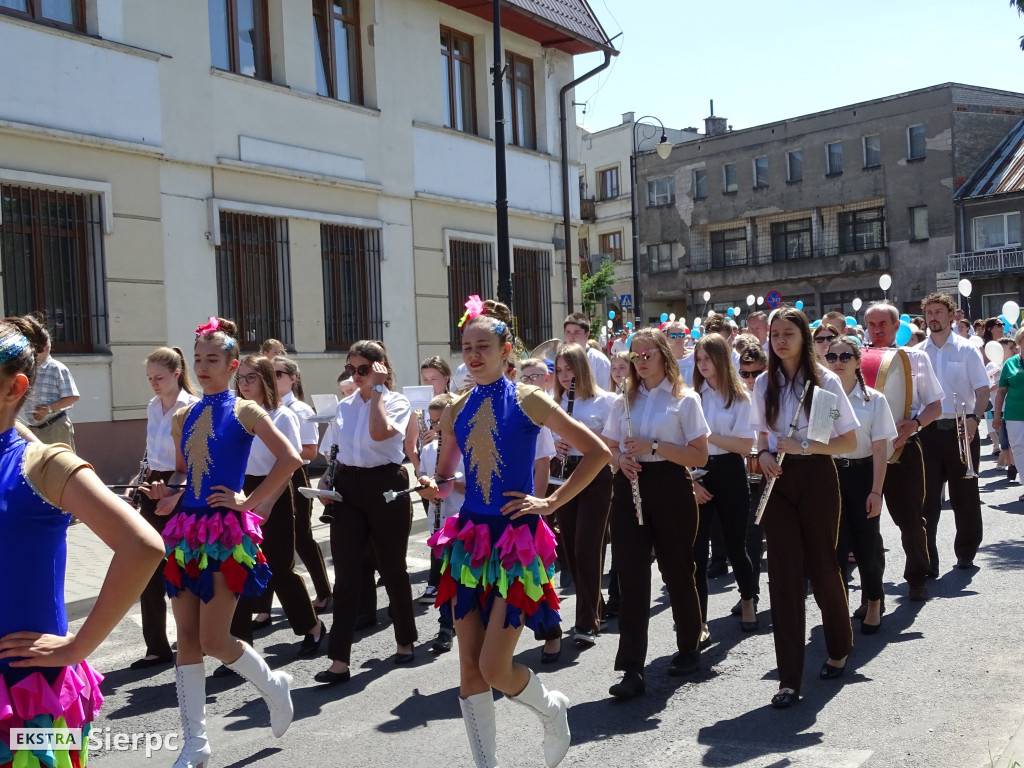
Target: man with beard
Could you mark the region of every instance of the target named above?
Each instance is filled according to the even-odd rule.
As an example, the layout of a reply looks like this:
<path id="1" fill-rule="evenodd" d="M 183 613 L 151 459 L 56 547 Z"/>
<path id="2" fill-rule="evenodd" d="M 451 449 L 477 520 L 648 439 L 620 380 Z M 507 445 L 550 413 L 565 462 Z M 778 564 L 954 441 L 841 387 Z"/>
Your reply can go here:
<path id="1" fill-rule="evenodd" d="M 941 492 L 943 481 L 947 482 L 956 525 L 955 550 L 958 569 L 972 568 L 974 558 L 982 539 L 982 524 L 977 476 L 965 477 L 967 467 L 961 457 L 955 410 L 962 403 L 966 410 L 966 430 L 972 464 L 976 471 L 980 458 L 980 442 L 978 426 L 986 411 L 989 399 L 989 381 L 981 353 L 953 330 L 955 307 L 952 298 L 946 294 L 934 293 L 925 297 L 921 305 L 931 336 L 917 347 L 926 353 L 941 381 L 944 393 L 941 416 L 923 429 L 920 436 L 925 470 L 925 495 L 924 508 L 931 573 L 937 576 L 939 563 L 936 538 L 941 509 Z"/>
<path id="2" fill-rule="evenodd" d="M 904 348 L 910 359 L 913 376 L 912 415 L 910 419 L 897 421 L 898 436 L 894 440 L 895 449 L 904 448 L 899 461 L 888 466 L 883 488 L 883 496 L 890 514 L 900 530 L 906 561 L 904 576 L 909 585 L 909 596 L 912 601 L 924 601 L 929 598 L 925 580 L 931 574 L 923 509 L 925 490 L 922 451 L 917 432 L 927 426 L 942 413 L 943 391 L 926 352 L 911 348 Z M 876 302 L 864 313 L 871 347 L 880 348 L 894 348 L 900 313 L 888 302 Z"/>

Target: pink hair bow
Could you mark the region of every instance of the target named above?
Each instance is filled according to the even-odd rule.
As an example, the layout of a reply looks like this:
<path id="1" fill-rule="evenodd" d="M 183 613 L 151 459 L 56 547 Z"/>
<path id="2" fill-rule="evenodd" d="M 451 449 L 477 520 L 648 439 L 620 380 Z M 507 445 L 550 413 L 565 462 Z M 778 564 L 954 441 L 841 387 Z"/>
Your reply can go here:
<path id="1" fill-rule="evenodd" d="M 219 322 L 217 318 L 213 316 L 209 316 L 209 323 L 198 327 L 195 332 L 196 338 L 206 334 L 216 332 L 219 328 Z"/>
<path id="2" fill-rule="evenodd" d="M 467 320 L 472 319 L 482 314 L 484 310 L 483 302 L 478 295 L 470 295 L 465 305 L 466 311 L 458 323 L 458 327 L 462 327 Z"/>

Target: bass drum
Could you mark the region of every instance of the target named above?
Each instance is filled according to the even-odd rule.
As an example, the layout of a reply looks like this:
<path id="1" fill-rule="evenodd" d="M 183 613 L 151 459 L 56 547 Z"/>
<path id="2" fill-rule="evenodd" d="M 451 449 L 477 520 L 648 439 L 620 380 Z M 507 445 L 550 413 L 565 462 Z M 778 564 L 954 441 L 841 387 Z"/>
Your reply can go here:
<path id="1" fill-rule="evenodd" d="M 886 399 L 895 422 L 909 419 L 911 415 L 913 388 L 913 379 L 910 358 L 903 348 L 868 348 L 861 349 L 862 354 L 861 369 L 867 385 L 881 392 Z M 894 450 L 891 439 L 887 445 L 889 464 L 898 462 L 902 449 Z"/>

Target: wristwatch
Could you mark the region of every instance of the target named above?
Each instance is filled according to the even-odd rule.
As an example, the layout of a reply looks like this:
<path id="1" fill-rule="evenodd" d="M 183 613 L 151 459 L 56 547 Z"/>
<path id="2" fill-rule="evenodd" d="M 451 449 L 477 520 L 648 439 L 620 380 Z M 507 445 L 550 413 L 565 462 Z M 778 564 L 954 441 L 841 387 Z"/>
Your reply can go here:
<path id="1" fill-rule="evenodd" d="M 977 422 L 980 423 L 980 417 L 975 413 L 968 413 L 965 417 L 969 419 L 973 419 Z"/>
<path id="2" fill-rule="evenodd" d="M 809 442 L 806 440 L 801 441 L 802 452 L 803 456 L 808 454 Z"/>
<path id="3" fill-rule="evenodd" d="M 654 439 L 652 442 L 651 454 L 652 456 L 657 454 L 657 452 L 659 444 L 658 440 Z"/>
<path id="4" fill-rule="evenodd" d="M 383 394 L 385 390 L 385 389 L 384 385 L 379 384 L 374 386 L 373 385 L 372 390 L 381 394 Z"/>

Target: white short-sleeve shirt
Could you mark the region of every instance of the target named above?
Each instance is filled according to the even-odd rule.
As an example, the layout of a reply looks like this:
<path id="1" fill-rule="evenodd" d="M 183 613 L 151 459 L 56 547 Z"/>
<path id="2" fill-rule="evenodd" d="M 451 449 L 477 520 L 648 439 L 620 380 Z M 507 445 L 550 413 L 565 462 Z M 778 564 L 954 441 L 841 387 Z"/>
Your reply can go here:
<path id="1" fill-rule="evenodd" d="M 859 459 L 872 456 L 872 443 L 878 440 L 893 440 L 898 434 L 892 414 L 884 395 L 869 387 L 867 391 L 871 399 L 866 401 L 864 393 L 857 384 L 848 396 L 850 403 L 859 422 L 856 432 L 857 438 L 857 446 L 853 452 L 839 455 L 838 458 Z"/>
<path id="2" fill-rule="evenodd" d="M 386 386 L 382 395 L 388 424 L 396 430 L 396 434 L 382 441 L 374 441 L 369 435 L 369 421 L 372 397 L 364 402 L 358 391 L 340 401 L 337 408 L 335 418 L 330 424 L 320 445 L 321 452 L 327 455 L 332 445 L 338 445 L 337 461 L 340 465 L 369 468 L 391 464 L 400 464 L 405 460 L 404 441 L 412 411 L 410 402 L 404 395 L 389 391 Z"/>
<path id="3" fill-rule="evenodd" d="M 433 476 L 436 471 L 438 452 L 438 440 L 436 439 L 422 446 L 420 453 L 420 475 Z M 465 499 L 465 494 L 453 488 L 449 495 L 442 500 L 441 509 L 442 522 L 448 518 L 458 513 Z M 454 472 L 463 474 L 463 482 L 465 482 L 465 472 L 464 459 L 461 454 Z"/>
<path id="4" fill-rule="evenodd" d="M 681 398 L 673 397 L 671 381 L 667 377 L 651 391 L 641 384 L 634 401 L 630 406 L 630 412 L 633 436 L 679 445 L 686 445 L 696 438 L 710 434 L 698 397 L 692 390 L 686 389 Z M 624 439 L 628 436 L 622 396 L 616 398 L 602 432 L 605 437 L 619 442 L 620 451 L 625 451 Z M 654 462 L 665 460 L 659 455 L 638 456 L 639 462 Z"/>
<path id="5" fill-rule="evenodd" d="M 765 397 L 769 374 L 766 370 L 756 379 L 751 401 L 749 428 L 759 432 L 768 432 L 768 449 L 775 452 L 779 437 L 786 436 L 797 410 L 804 387 L 803 376 L 798 373 L 792 385 L 786 386 L 783 373 L 778 370 L 777 375 L 781 389 L 779 412 L 774 425 L 768 425 L 765 416 Z M 857 428 L 859 422 L 837 375 L 819 364 L 817 369 L 823 388 L 836 394 L 838 416 L 833 419 L 831 437 L 835 438 Z M 807 419 L 805 411 L 801 408 L 792 437 L 801 441 L 806 439 Z M 807 397 L 813 397 L 813 393 L 809 392 Z"/>
<path id="6" fill-rule="evenodd" d="M 295 397 L 294 393 L 288 392 L 281 399 L 281 405 L 289 408 L 298 416 L 300 423 L 300 435 L 302 445 L 316 445 L 319 441 L 319 431 L 316 422 L 308 420 L 316 415 L 312 407 Z"/>
<path id="7" fill-rule="evenodd" d="M 301 451 L 300 425 L 298 416 L 289 408 L 282 406 L 268 413 L 273 424 L 297 450 Z M 257 476 L 265 476 L 269 474 L 277 460 L 259 437 L 255 437 L 252 444 L 245 474 Z"/>
<path id="8" fill-rule="evenodd" d="M 735 398 L 730 406 L 726 407 L 726 399 L 723 394 L 713 389 L 705 382 L 700 394 L 701 398 L 702 409 L 711 434 L 729 437 L 738 437 L 746 439 L 750 437 L 749 421 L 750 409 L 750 400 L 745 397 Z M 709 443 L 708 449 L 709 455 L 723 455 L 730 452 L 725 449 Z"/>
<path id="9" fill-rule="evenodd" d="M 603 389 L 605 384 L 610 381 L 610 360 L 605 354 L 598 350 L 593 348 L 588 345 L 586 354 L 593 373 L 596 386 Z"/>
<path id="10" fill-rule="evenodd" d="M 172 472 L 176 469 L 175 461 L 176 457 L 173 437 L 171 435 L 171 424 L 174 414 L 180 409 L 198 401 L 197 397 L 181 389 L 178 394 L 175 404 L 165 414 L 159 397 L 154 397 L 147 406 L 147 434 L 146 447 L 148 464 L 153 471 Z"/>
<path id="11" fill-rule="evenodd" d="M 595 433 L 600 435 L 616 398 L 613 393 L 602 390 L 596 390 L 595 396 L 585 400 L 578 398 L 574 398 L 572 418 L 581 423 Z M 568 413 L 568 399 L 567 394 L 563 393 L 560 403 L 561 408 Z M 581 452 L 573 448 L 568 455 L 575 456 L 582 456 Z"/>
<path id="12" fill-rule="evenodd" d="M 913 381 L 913 390 L 911 418 L 919 414 L 922 409 L 933 402 L 942 400 L 944 396 L 943 388 L 936 375 L 928 355 L 923 350 L 913 347 L 902 347 L 907 352 L 911 365 L 911 370 Z"/>

